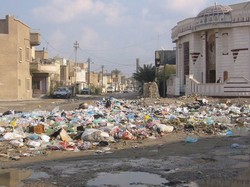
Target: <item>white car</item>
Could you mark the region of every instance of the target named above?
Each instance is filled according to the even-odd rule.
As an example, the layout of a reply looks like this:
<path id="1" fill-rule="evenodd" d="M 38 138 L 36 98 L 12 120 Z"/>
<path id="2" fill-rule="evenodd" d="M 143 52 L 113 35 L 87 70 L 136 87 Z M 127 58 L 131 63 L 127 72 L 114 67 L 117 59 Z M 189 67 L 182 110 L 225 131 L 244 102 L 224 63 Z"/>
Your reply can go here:
<path id="1" fill-rule="evenodd" d="M 108 86 L 110 87 L 107 87 L 107 93 L 113 93 L 114 92 L 114 88 L 112 86 Z"/>
<path id="2" fill-rule="evenodd" d="M 52 96 L 54 97 L 52 98 L 70 98 L 71 96 L 71 90 L 67 87 L 59 87 L 56 91 L 54 91 Z"/>

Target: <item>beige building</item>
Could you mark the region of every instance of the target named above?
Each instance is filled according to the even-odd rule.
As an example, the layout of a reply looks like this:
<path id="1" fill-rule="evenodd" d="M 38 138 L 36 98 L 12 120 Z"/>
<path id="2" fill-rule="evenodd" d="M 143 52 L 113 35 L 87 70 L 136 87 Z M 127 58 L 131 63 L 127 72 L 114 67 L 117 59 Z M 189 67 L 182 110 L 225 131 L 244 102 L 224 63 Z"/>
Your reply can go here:
<path id="1" fill-rule="evenodd" d="M 1 90 L 0 95 L 0 99 L 32 99 L 32 91 L 31 82 L 32 80 L 30 72 L 30 63 L 32 60 L 33 55 L 34 47 L 40 44 L 40 37 L 39 33 L 31 33 L 30 29 L 27 25 L 16 19 L 13 16 L 7 15 L 5 19 L 0 19 L 0 82 L 0 88 Z"/>
<path id="2" fill-rule="evenodd" d="M 34 53 L 37 55 L 30 65 L 30 69 L 32 76 L 32 88 L 34 96 L 44 95 L 48 95 L 48 96 L 52 93 L 55 88 L 61 85 L 66 85 L 66 79 L 62 78 L 62 75 L 68 76 L 67 75 L 67 68 L 64 68 L 63 64 L 62 66 L 60 60 L 52 59 L 48 59 L 47 56 L 47 52 L 37 51 Z"/>

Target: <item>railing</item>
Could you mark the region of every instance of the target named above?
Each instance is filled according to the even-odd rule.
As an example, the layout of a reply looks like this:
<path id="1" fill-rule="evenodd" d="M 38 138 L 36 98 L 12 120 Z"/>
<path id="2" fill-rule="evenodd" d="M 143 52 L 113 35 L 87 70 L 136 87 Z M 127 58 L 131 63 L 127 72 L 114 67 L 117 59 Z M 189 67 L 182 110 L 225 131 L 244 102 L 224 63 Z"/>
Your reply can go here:
<path id="1" fill-rule="evenodd" d="M 232 77 L 227 80 L 223 83 L 201 83 L 194 79 L 192 75 L 188 75 L 186 81 L 187 79 L 186 86 L 185 95 L 195 94 L 207 96 L 212 96 L 233 97 L 237 97 L 241 96 L 246 97 L 250 96 L 250 82 L 248 79 L 241 77 Z"/>

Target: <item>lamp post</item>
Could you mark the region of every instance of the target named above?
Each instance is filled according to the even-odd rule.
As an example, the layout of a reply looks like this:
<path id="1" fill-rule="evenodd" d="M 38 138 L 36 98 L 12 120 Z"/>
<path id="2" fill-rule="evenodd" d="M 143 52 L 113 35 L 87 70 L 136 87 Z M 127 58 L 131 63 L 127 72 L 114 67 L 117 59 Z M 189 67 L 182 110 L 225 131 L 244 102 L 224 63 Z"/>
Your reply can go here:
<path id="1" fill-rule="evenodd" d="M 90 88 L 90 62 L 91 62 L 90 58 L 87 59 L 88 65 L 88 88 Z"/>

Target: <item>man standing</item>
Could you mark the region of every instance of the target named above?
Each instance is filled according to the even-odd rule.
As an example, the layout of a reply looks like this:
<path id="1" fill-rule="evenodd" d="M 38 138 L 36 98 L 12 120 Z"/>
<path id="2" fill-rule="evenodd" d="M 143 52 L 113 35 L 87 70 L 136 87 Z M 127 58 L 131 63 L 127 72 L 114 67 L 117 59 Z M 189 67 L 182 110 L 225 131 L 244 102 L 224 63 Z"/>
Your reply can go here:
<path id="1" fill-rule="evenodd" d="M 222 83 L 222 80 L 220 76 L 219 79 L 218 78 L 217 83 Z"/>

